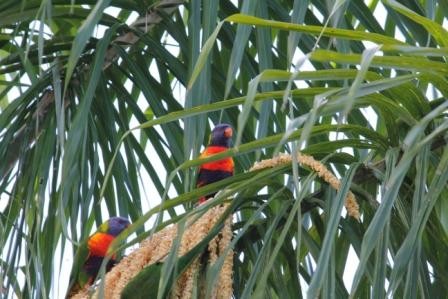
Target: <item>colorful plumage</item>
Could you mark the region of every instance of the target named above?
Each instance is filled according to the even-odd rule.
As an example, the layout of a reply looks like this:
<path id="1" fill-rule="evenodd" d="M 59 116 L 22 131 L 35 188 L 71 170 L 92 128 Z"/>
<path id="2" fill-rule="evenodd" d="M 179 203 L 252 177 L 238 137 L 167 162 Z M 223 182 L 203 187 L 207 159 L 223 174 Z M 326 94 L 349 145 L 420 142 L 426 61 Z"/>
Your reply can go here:
<path id="1" fill-rule="evenodd" d="M 99 226 L 96 232 L 92 235 L 84 242 L 79 247 L 73 263 L 72 274 L 71 272 L 68 296 L 69 298 L 87 285 L 89 286 L 93 284 L 102 264 L 104 258 L 107 254 L 107 250 L 114 239 L 125 229 L 131 224 L 126 218 L 120 217 L 111 217 L 111 218 Z M 106 266 L 106 272 L 110 270 L 116 263 L 116 257 L 115 255 L 111 257 Z"/>
<path id="2" fill-rule="evenodd" d="M 216 182 L 231 176 L 234 174 L 234 163 L 232 157 L 228 157 L 223 159 L 202 164 L 200 167 L 196 186 L 199 187 Z M 201 153 L 200 158 L 206 158 L 224 151 L 230 148 L 233 131 L 231 126 L 227 124 L 218 124 L 211 132 L 209 143 L 203 152 Z M 199 200 L 199 204 L 203 203 L 208 199 L 213 197 L 217 193 L 212 193 L 202 197 Z"/>

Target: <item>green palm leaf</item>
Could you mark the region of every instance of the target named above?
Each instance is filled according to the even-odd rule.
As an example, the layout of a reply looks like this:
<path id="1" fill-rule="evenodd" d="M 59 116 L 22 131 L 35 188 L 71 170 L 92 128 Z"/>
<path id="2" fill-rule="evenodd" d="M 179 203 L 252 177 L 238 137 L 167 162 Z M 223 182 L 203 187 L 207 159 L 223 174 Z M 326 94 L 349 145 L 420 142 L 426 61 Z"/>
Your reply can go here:
<path id="1" fill-rule="evenodd" d="M 136 249 L 136 244 L 169 225 L 183 224 L 188 217 L 198 217 L 213 206 L 232 200 L 234 238 L 227 249 L 234 251 L 233 286 L 234 298 L 382 298 L 386 296 L 413 298 L 442 298 L 448 291 L 447 154 L 446 150 L 448 59 L 447 39 L 448 6 L 446 1 L 338 1 L 329 6 L 327 1 L 171 1 L 89 0 L 17 1 L 7 0 L 0 2 L 0 212 L 0 294 L 12 298 L 57 298 L 66 291 L 73 253 L 95 227 L 114 214 L 131 218 L 133 226 L 112 245 L 111 251 Z M 137 294 L 141 297 L 165 297 L 180 274 L 220 230 L 224 217 L 199 246 L 179 258 L 174 250 L 163 263 L 146 267 L 124 290 L 123 297 L 133 297 L 135 288 L 149 281 Z M 293 162 L 262 170 L 248 171 L 256 162 L 283 153 L 294 153 L 298 150 L 319 160 L 341 180 L 338 192 L 306 165 Z M 232 125 L 237 133 L 232 149 L 204 160 L 197 158 L 212 128 L 221 121 Z M 200 188 L 195 188 L 195 177 L 199 164 L 231 156 L 235 159 L 235 176 Z M 196 289 L 203 289 L 203 295 L 212 292 L 223 263 L 223 259 L 206 270 Z M 362 217 L 357 221 L 345 215 L 342 205 L 349 189 L 356 195 Z M 200 196 L 222 190 L 214 201 L 198 209 L 194 206 Z"/>

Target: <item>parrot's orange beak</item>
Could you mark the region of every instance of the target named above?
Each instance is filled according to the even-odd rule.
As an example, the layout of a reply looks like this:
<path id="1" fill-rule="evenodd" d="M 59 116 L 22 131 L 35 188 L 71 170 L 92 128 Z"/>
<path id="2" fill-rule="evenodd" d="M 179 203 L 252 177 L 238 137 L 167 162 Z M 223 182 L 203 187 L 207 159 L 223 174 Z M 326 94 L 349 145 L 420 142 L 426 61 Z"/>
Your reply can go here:
<path id="1" fill-rule="evenodd" d="M 225 129 L 224 134 L 225 137 L 228 138 L 232 137 L 233 131 L 231 127 L 229 127 Z"/>

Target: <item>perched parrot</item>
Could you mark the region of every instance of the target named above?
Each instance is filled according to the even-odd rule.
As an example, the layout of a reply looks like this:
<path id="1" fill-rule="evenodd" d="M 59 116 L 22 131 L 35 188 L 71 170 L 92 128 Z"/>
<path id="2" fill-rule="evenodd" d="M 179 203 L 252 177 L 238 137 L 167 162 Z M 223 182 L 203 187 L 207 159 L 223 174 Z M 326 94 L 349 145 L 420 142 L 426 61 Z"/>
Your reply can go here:
<path id="1" fill-rule="evenodd" d="M 200 166 L 196 186 L 199 187 L 216 182 L 231 176 L 234 174 L 234 163 L 232 157 L 228 157 L 223 159 L 215 161 L 204 163 Z M 200 158 L 206 158 L 210 156 L 224 151 L 230 148 L 233 131 L 231 126 L 227 124 L 218 124 L 212 131 L 210 136 L 209 143 L 203 152 L 201 153 Z M 204 203 L 208 199 L 214 197 L 216 193 L 208 194 L 200 198 L 198 202 L 200 204 Z"/>
<path id="2" fill-rule="evenodd" d="M 70 279 L 68 296 L 69 298 L 85 287 L 87 285 L 92 285 L 97 276 L 103 261 L 103 258 L 107 255 L 107 251 L 110 245 L 115 238 L 117 236 L 131 224 L 126 218 L 120 217 L 111 217 L 110 219 L 100 225 L 96 232 L 83 242 L 77 251 L 74 261 Z M 106 266 L 106 272 L 110 270 L 116 263 L 116 256 L 113 255 Z"/>

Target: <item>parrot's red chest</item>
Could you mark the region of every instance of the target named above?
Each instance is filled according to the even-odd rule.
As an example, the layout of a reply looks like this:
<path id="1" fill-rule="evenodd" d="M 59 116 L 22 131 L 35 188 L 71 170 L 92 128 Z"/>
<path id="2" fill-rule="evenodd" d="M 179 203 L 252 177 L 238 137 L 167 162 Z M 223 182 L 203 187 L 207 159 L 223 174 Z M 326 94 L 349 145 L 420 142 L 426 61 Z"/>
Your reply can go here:
<path id="1" fill-rule="evenodd" d="M 200 166 L 201 171 L 202 169 L 214 171 L 224 171 L 233 173 L 234 167 L 234 163 L 232 157 L 228 157 L 223 159 L 215 161 L 205 163 Z M 202 153 L 199 158 L 205 158 L 209 157 L 214 154 L 216 154 L 227 150 L 228 148 L 220 146 L 208 146 Z"/>
<path id="2" fill-rule="evenodd" d="M 97 232 L 89 238 L 88 243 L 88 248 L 91 255 L 99 256 L 102 257 L 106 256 L 107 252 L 108 249 L 110 245 L 115 238 L 115 237 L 106 233 Z"/>

